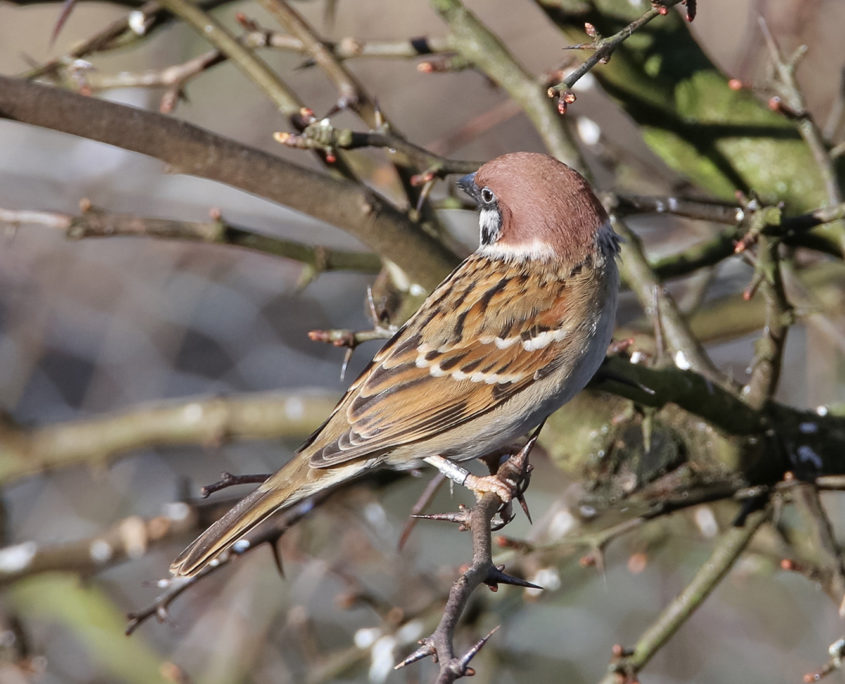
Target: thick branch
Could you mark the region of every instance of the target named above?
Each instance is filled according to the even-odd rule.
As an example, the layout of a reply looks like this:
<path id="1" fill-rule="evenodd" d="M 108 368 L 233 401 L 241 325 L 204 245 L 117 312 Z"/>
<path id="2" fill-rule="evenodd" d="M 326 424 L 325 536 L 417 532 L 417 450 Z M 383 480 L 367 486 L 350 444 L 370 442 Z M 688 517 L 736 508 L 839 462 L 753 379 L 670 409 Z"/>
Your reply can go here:
<path id="1" fill-rule="evenodd" d="M 189 505 L 182 503 L 175 503 L 167 505 L 161 515 L 146 519 L 136 516 L 131 516 L 116 523 L 103 533 L 89 538 L 52 545 L 42 545 L 30 540 L 0 549 L 0 587 L 26 577 L 52 571 L 69 571 L 89 575 L 128 559 L 134 560 L 140 558 L 157 545 L 186 533 L 195 527 L 195 520 Z"/>
<path id="2" fill-rule="evenodd" d="M 334 406 L 333 398 L 311 397 L 287 393 L 267 393 L 225 398 L 198 398 L 131 408 L 121 412 L 34 428 L 25 428 L 12 423 L 8 418 L 0 424 L 0 484 L 52 468 L 83 464 L 94 465 L 105 463 L 128 451 L 154 445 L 183 444 L 215 445 L 230 439 L 272 439 L 282 437 L 303 438 L 319 424 Z"/>
<path id="3" fill-rule="evenodd" d="M 219 181 L 272 200 L 343 228 L 404 270 L 411 280 L 427 288 L 433 288 L 456 263 L 456 258 L 440 243 L 428 235 L 375 192 L 358 184 L 326 176 L 172 118 L 86 97 L 58 89 L 0 76 L 0 117 L 7 118 L 89 138 L 155 157 L 170 164 L 176 171 Z"/>

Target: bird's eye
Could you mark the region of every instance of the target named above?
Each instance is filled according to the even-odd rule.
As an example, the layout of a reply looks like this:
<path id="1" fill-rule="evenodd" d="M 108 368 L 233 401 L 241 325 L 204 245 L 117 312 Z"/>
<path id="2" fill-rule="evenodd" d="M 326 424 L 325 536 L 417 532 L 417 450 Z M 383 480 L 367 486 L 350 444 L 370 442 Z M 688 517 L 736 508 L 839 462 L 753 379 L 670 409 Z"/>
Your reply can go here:
<path id="1" fill-rule="evenodd" d="M 482 201 L 486 204 L 491 204 L 495 199 L 495 195 L 488 187 L 483 187 L 480 194 Z"/>

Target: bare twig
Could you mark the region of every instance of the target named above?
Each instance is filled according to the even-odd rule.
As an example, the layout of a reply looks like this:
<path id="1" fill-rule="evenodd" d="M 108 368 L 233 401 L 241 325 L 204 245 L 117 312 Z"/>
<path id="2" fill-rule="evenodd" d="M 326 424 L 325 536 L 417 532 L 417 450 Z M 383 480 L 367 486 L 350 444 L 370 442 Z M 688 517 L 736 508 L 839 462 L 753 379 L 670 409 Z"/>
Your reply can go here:
<path id="1" fill-rule="evenodd" d="M 800 515 L 803 528 L 803 534 L 809 536 L 819 573 L 818 581 L 827 594 L 840 606 L 845 598 L 845 564 L 840 546 L 836 538 L 831 521 L 821 502 L 818 489 L 814 483 L 797 482 L 791 489 L 792 501 Z"/>
<path id="2" fill-rule="evenodd" d="M 834 165 L 817 124 L 807 109 L 799 87 L 795 78 L 795 69 L 806 51 L 806 46 L 802 46 L 789 60 L 784 58 L 764 18 L 759 16 L 759 25 L 769 51 L 769 55 L 776 72 L 776 78 L 773 84 L 779 95 L 769 104 L 775 109 L 796 120 L 799 132 L 812 154 L 824 182 L 829 205 L 837 205 L 842 203 L 842 194 Z M 839 242 L 844 256 L 845 244 Z"/>
<path id="3" fill-rule="evenodd" d="M 726 224 L 732 226 L 710 239 L 694 245 L 678 253 L 662 257 L 652 262 L 652 267 L 661 280 L 683 276 L 701 268 L 714 265 L 735 253 L 735 246 L 756 223 L 748 220 L 750 212 L 767 211 L 775 207 L 754 207 L 696 200 L 684 198 L 619 195 L 605 195 L 605 201 L 609 208 L 622 215 L 645 213 L 665 213 L 693 219 Z M 817 243 L 810 240 L 807 232 L 820 225 L 845 218 L 845 202 L 834 206 L 820 208 L 808 213 L 795 216 L 781 216 L 779 209 L 776 215 L 765 214 L 763 223 L 757 226 L 758 233 L 779 238 L 786 244 L 821 249 L 829 254 L 828 242 Z M 833 255 L 841 257 L 841 252 L 834 250 Z"/>
<path id="4" fill-rule="evenodd" d="M 482 162 L 453 160 L 434 153 L 410 142 L 392 130 L 388 129 L 359 132 L 348 129 L 336 129 L 325 120 L 321 120 L 306 127 L 300 135 L 286 134 L 276 134 L 276 140 L 290 147 L 306 149 L 357 149 L 369 147 L 381 148 L 398 152 L 413 162 L 425 172 L 411 179 L 412 183 L 419 185 L 436 177 L 441 178 L 454 173 L 469 173 L 478 169 Z"/>
<path id="5" fill-rule="evenodd" d="M 236 246 L 301 262 L 315 273 L 337 270 L 351 270 L 366 273 L 377 273 L 381 267 L 381 260 L 374 254 L 332 249 L 326 247 L 309 245 L 263 234 L 225 222 L 222 218 L 207 222 L 193 222 L 161 219 L 122 214 L 113 214 L 90 209 L 84 199 L 85 211 L 77 215 L 54 212 L 0 209 L 0 223 L 11 225 L 34 224 L 58 229 L 64 232 L 69 239 L 104 238 L 123 236 L 193 241 Z"/>
<path id="6" fill-rule="evenodd" d="M 281 112 L 291 119 L 298 115 L 303 106 L 296 96 L 268 65 L 233 36 L 217 20 L 197 6 L 185 0 L 157 0 L 161 5 L 188 23 L 201 35 L 236 64 L 245 74 L 252 81 L 273 101 Z"/>
<path id="7" fill-rule="evenodd" d="M 731 385 L 730 381 L 718 370 L 709 358 L 700 343 L 692 333 L 670 294 L 663 287 L 646 259 L 639 237 L 627 228 L 622 221 L 617 218 L 614 223 L 616 229 L 626 242 L 622 262 L 624 278 L 637 296 L 643 309 L 658 322 L 665 336 L 676 365 L 694 369 L 712 381 L 727 387 Z"/>
<path id="8" fill-rule="evenodd" d="M 654 6 L 615 34 L 605 38 L 600 38 L 591 43 L 572 46 L 566 48 L 576 50 L 582 49 L 594 51 L 592 55 L 573 71 L 561 82 L 549 88 L 548 93 L 549 97 L 556 97 L 572 88 L 576 82 L 600 63 L 606 63 L 619 45 L 629 38 L 632 34 L 658 16 L 665 15 L 668 8 L 680 3 L 685 0 L 662 0 L 658 3 L 653 3 Z"/>
<path id="9" fill-rule="evenodd" d="M 562 160 L 574 161 L 579 158 L 576 145 L 569 130 L 545 96 L 541 85 L 513 57 L 502 42 L 471 12 L 458 0 L 431 0 L 432 5 L 450 27 L 454 48 L 506 91 L 511 98 L 520 105 L 543 140 L 550 154 Z"/>
<path id="10" fill-rule="evenodd" d="M 395 137 L 401 138 L 398 128 L 376 104 L 375 100 L 361 83 L 316 32 L 292 6 L 283 0 L 261 0 L 262 5 L 292 34 L 301 41 L 305 49 L 336 87 L 339 94 L 335 110 L 351 109 L 372 129 L 382 129 L 393 130 Z M 419 187 L 420 183 L 413 182 L 418 171 L 409 164 L 416 160 L 413 156 L 404 158 L 401 152 L 393 160 L 409 204 L 438 235 L 444 232 L 438 216 Z"/>

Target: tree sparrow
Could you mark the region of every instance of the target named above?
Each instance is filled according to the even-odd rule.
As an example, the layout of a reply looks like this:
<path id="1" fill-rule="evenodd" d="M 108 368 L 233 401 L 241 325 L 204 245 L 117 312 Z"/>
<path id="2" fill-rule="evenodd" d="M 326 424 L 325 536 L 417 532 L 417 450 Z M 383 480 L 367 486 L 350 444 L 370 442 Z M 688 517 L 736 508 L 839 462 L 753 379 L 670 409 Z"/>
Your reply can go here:
<path id="1" fill-rule="evenodd" d="M 336 486 L 375 467 L 409 468 L 427 461 L 454 479 L 456 471 L 466 473 L 455 462 L 486 456 L 536 426 L 586 385 L 603 361 L 613 331 L 618 284 L 616 258 L 620 244 L 601 205 L 582 175 L 543 153 L 512 153 L 494 159 L 457 183 L 480 207 L 480 245 L 428 297 L 421 307 L 377 353 L 325 421 L 285 465 L 204 532 L 179 555 L 170 568 L 174 575 L 193 575 L 266 517 L 322 490 Z"/>

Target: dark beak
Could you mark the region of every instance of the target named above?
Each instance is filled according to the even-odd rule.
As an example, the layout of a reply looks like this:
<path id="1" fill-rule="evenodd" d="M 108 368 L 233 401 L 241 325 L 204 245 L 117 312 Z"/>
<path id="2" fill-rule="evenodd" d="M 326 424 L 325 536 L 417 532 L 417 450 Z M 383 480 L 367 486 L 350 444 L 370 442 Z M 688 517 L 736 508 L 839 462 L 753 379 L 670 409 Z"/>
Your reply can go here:
<path id="1" fill-rule="evenodd" d="M 470 197 L 478 202 L 480 190 L 475 183 L 476 172 L 474 172 L 461 177 L 457 182 L 457 186 Z"/>

